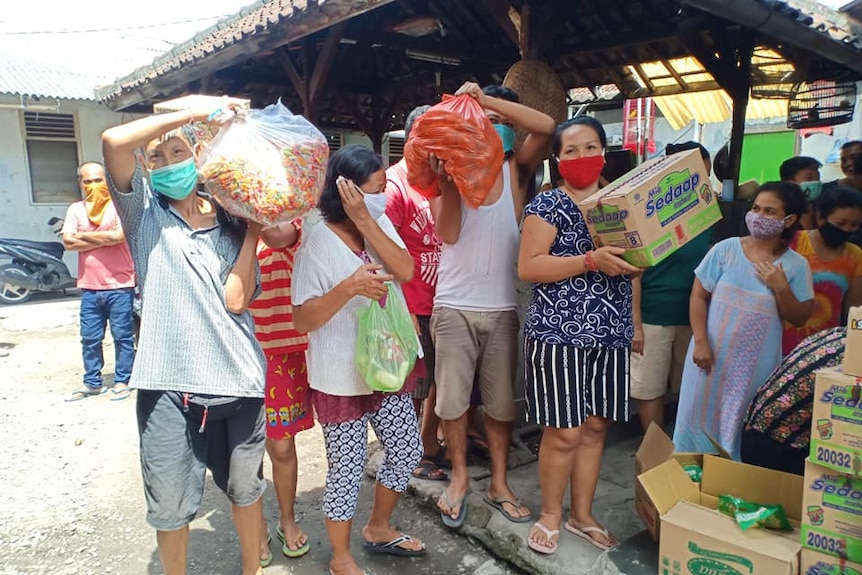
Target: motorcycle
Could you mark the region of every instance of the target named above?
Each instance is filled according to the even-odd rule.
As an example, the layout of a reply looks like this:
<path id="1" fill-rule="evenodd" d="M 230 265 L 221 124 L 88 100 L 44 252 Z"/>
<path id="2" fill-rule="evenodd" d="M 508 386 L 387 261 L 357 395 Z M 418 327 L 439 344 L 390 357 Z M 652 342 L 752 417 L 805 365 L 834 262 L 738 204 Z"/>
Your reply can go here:
<path id="1" fill-rule="evenodd" d="M 62 259 L 65 249 L 61 242 L 45 242 L 6 238 L 0 238 L 0 258 L 12 260 L 0 266 L 0 303 L 11 304 L 23 303 L 29 300 L 34 292 L 64 291 L 76 286 L 76 278 L 72 276 L 66 264 Z M 61 236 L 63 220 L 57 217 L 53 217 L 47 222 L 55 235 Z"/>

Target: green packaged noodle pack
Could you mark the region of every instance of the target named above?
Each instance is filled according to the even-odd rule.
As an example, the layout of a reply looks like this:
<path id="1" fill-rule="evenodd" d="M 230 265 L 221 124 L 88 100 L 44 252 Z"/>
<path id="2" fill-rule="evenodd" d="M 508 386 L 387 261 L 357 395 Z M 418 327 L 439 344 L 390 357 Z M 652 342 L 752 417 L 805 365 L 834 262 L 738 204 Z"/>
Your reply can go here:
<path id="1" fill-rule="evenodd" d="M 719 500 L 719 512 L 734 518 L 743 531 L 753 527 L 784 531 L 792 531 L 793 529 L 781 505 L 763 505 L 747 501 L 740 498 L 728 495 L 720 495 Z"/>
<path id="2" fill-rule="evenodd" d="M 684 471 L 686 472 L 691 480 L 696 483 L 701 483 L 702 479 L 702 466 L 692 464 L 683 466 Z"/>

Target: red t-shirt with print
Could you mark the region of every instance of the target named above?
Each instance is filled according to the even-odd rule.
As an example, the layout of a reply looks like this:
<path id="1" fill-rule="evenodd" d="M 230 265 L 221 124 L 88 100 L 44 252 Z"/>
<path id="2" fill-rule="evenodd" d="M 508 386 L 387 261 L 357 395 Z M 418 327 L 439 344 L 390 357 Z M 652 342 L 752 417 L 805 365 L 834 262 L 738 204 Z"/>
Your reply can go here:
<path id="1" fill-rule="evenodd" d="M 431 315 L 436 286 L 441 244 L 436 231 L 428 200 L 408 184 L 406 163 L 403 159 L 386 170 L 387 180 L 386 192 L 387 196 L 386 216 L 391 220 L 415 262 L 414 275 L 411 281 L 402 285 L 403 291 L 409 311 L 416 315 Z"/>

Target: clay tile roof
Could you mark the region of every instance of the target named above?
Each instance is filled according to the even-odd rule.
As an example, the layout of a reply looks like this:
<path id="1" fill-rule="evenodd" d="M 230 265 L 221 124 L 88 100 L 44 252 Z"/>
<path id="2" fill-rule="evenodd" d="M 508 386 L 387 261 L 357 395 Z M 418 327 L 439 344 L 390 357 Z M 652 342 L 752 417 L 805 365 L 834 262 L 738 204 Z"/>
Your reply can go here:
<path id="1" fill-rule="evenodd" d="M 235 14 L 222 20 L 155 59 L 151 65 L 140 67 L 127 76 L 118 79 L 111 85 L 97 91 L 98 98 L 103 101 L 111 99 L 125 90 L 129 90 L 189 64 L 200 60 L 251 36 L 268 33 L 270 26 L 277 25 L 294 18 L 316 7 L 323 7 L 327 0 L 256 0 Z"/>

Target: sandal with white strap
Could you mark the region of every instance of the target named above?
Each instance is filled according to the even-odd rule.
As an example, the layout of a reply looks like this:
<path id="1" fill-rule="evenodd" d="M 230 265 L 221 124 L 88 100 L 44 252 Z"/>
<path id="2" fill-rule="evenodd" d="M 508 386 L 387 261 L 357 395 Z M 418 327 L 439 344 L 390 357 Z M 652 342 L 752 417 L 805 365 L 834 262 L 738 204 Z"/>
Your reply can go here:
<path id="1" fill-rule="evenodd" d="M 528 535 L 527 543 L 530 549 L 536 552 L 549 555 L 556 552 L 558 544 L 559 529 L 554 530 L 550 530 L 540 522 L 535 522 L 533 527 L 542 531 L 546 536 L 548 540 L 546 545 L 536 542 Z M 558 538 L 552 540 L 554 537 Z"/>
<path id="2" fill-rule="evenodd" d="M 563 527 L 569 532 L 585 540 L 601 550 L 608 550 L 616 546 L 615 538 L 611 536 L 608 530 L 604 528 L 591 526 L 583 527 L 579 528 L 566 521 Z M 609 544 L 603 543 L 591 535 L 593 533 L 601 535 L 606 539 L 614 543 Z"/>

